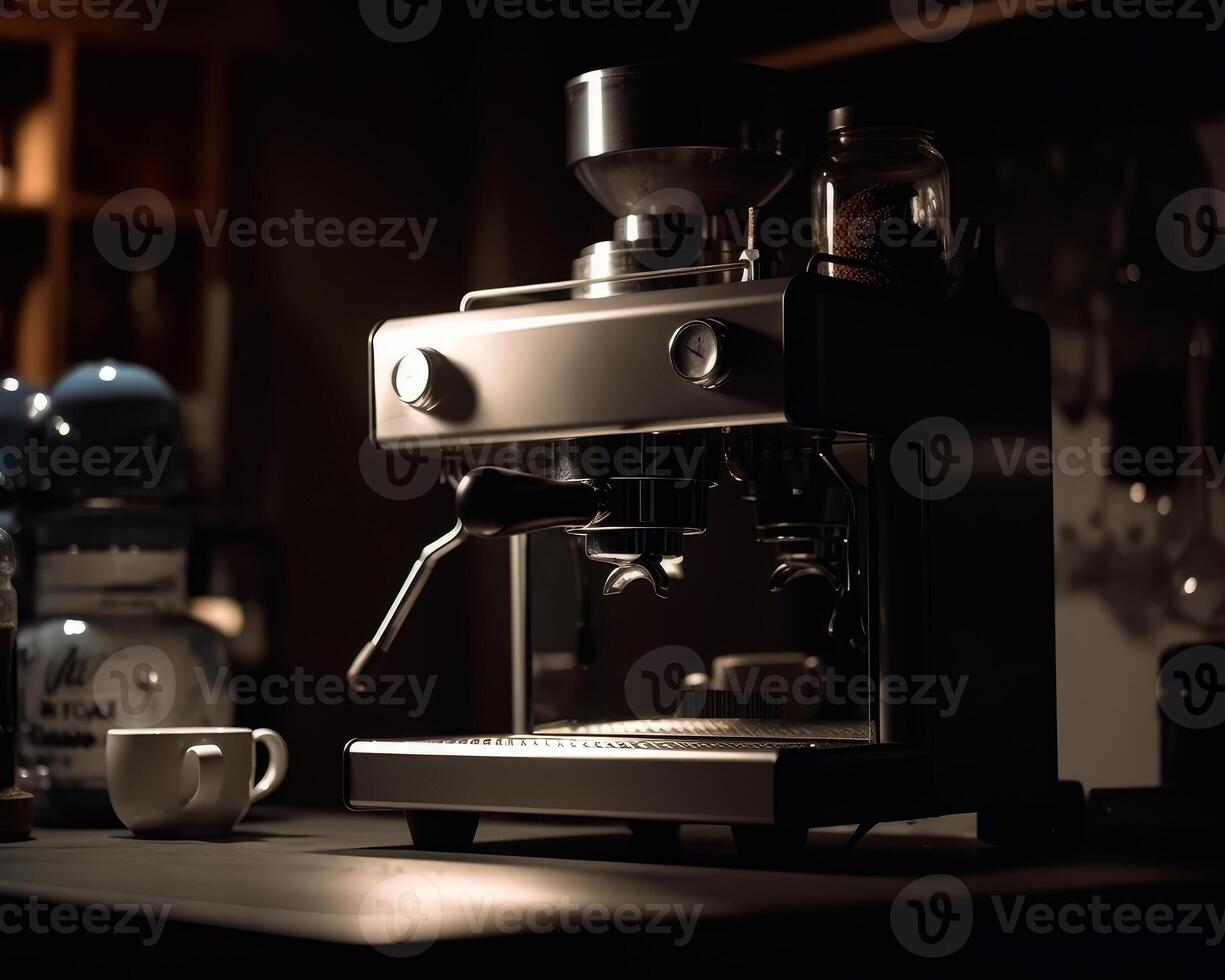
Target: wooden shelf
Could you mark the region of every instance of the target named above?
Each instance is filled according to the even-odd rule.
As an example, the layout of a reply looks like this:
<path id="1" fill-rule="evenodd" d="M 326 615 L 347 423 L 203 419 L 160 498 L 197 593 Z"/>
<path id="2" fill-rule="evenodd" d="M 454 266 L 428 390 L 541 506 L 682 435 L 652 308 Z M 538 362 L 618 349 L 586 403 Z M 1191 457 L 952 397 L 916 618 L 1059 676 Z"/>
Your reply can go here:
<path id="1" fill-rule="evenodd" d="M 196 489 L 207 494 L 221 474 L 231 325 L 225 249 L 207 247 L 196 230 L 196 212 L 214 214 L 224 207 L 227 86 L 231 53 L 264 48 L 275 37 L 276 5 L 230 0 L 171 0 L 156 31 L 113 19 L 0 17 L 0 165 L 6 169 L 0 216 L 0 373 L 19 375 L 34 383 L 50 383 L 75 361 L 111 356 L 138 361 L 164 374 L 182 396 L 186 442 L 191 448 Z M 179 229 L 172 253 L 152 271 L 136 273 L 112 265 L 98 250 L 91 227 L 103 205 L 117 195 L 137 187 L 155 188 L 170 200 Z"/>
<path id="2" fill-rule="evenodd" d="M 116 356 L 138 361 L 163 372 L 182 394 L 187 440 L 197 467 L 196 486 L 204 492 L 220 477 L 231 329 L 224 248 L 206 248 L 196 230 L 196 211 L 212 215 L 224 207 L 225 112 L 230 53 L 265 47 L 275 35 L 276 6 L 239 0 L 171 0 L 156 31 L 112 19 L 0 17 L 0 165 L 6 168 L 0 219 L 0 371 L 49 384 L 72 363 L 89 357 Z M 172 254 L 153 272 L 136 274 L 113 267 L 98 253 L 90 227 L 107 200 L 134 187 L 154 187 L 170 199 L 180 231 Z"/>
<path id="3" fill-rule="evenodd" d="M 68 212 L 72 219 L 78 221 L 86 220 L 92 222 L 102 207 L 113 197 L 121 191 L 107 193 L 87 192 L 74 192 L 69 203 Z M 181 225 L 189 223 L 194 225 L 196 212 L 204 208 L 200 202 L 169 198 L 177 222 Z"/>
<path id="4" fill-rule="evenodd" d="M 259 36 L 262 17 L 245 5 L 214 3 L 211 8 L 254 18 L 254 34 L 236 31 L 224 15 L 199 32 L 168 22 L 175 3 L 166 8 L 167 22 L 154 32 L 133 31 L 130 24 L 0 17 L 0 124 L 1 165 L 9 166 L 7 197 L 0 199 L 0 231 L 10 252 L 0 307 L 0 371 L 18 374 L 36 383 L 49 383 L 75 360 L 109 354 L 138 358 L 170 374 L 184 392 L 208 390 L 210 400 L 219 396 L 220 382 L 210 375 L 218 361 L 192 355 L 218 346 L 216 338 L 204 338 L 201 331 L 221 329 L 209 311 L 224 283 L 224 250 L 200 248 L 192 235 L 197 211 L 213 212 L 222 206 L 227 55 L 225 38 Z M 187 356 L 158 363 L 170 344 L 166 337 L 135 341 L 126 323 L 140 319 L 138 310 L 129 311 L 131 274 L 101 264 L 87 226 L 114 195 L 141 186 L 155 187 L 169 198 L 184 238 L 167 269 L 157 271 L 169 319 L 160 321 Z M 45 201 L 16 198 L 12 186 L 23 174 L 49 193 Z M 40 112 L 37 144 L 18 134 L 19 121 Z M 115 100 L 112 91 L 137 91 L 143 85 L 148 97 Z M 38 221 L 44 229 L 35 235 L 21 229 L 21 221 Z"/>
<path id="5" fill-rule="evenodd" d="M 140 21 L 126 18 L 77 16 L 71 17 L 37 17 L 22 15 L 0 18 L 0 42 L 49 44 L 68 37 L 84 46 L 123 48 L 154 48 L 162 50 L 251 50 L 266 46 L 276 34 L 275 5 L 258 2 L 241 3 L 212 0 L 171 0 L 164 9 L 162 19 L 155 29 L 146 30 Z M 8 0 L 10 7 L 26 6 L 24 0 Z M 133 7 L 134 11 L 148 9 Z"/>
<path id="6" fill-rule="evenodd" d="M 758 55 L 750 59 L 754 63 L 787 71 L 800 72 L 870 56 L 896 48 L 918 44 L 917 40 L 927 28 L 918 22 L 917 15 L 904 25 L 893 19 L 842 34 L 801 43 Z M 1012 18 L 1021 18 L 1030 14 L 1033 9 L 1025 4 L 1017 4 L 1015 13 L 1009 14 L 1004 5 L 994 0 L 976 0 L 964 30 L 970 31 L 997 26 Z M 1065 0 L 1073 7 L 1086 4 L 1089 0 Z"/>
<path id="7" fill-rule="evenodd" d="M 39 218 L 46 218 L 50 216 L 52 208 L 50 204 L 29 204 L 0 198 L 0 217 L 9 216 Z"/>

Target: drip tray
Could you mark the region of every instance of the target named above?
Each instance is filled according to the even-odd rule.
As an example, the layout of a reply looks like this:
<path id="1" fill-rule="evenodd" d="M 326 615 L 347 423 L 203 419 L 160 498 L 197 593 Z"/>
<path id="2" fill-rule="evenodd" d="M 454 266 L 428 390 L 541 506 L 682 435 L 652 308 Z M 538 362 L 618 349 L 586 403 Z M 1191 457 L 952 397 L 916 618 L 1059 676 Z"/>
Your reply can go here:
<path id="1" fill-rule="evenodd" d="M 719 718 L 659 718 L 611 721 L 595 723 L 568 723 L 537 727 L 537 735 L 571 735 L 669 737 L 691 738 L 844 741 L 870 741 L 871 731 L 868 721 L 789 722 L 778 720 Z"/>
<path id="2" fill-rule="evenodd" d="M 586 731 L 426 739 L 354 740 L 344 749 L 345 802 L 350 808 L 507 813 L 740 824 L 792 823 L 813 826 L 914 816 L 900 807 L 913 805 L 927 771 L 927 753 L 901 746 L 870 743 L 863 727 L 858 737 L 849 737 L 845 725 L 813 725 L 805 735 L 780 722 L 716 719 L 658 719 L 658 723 L 620 722 L 584 727 Z"/>

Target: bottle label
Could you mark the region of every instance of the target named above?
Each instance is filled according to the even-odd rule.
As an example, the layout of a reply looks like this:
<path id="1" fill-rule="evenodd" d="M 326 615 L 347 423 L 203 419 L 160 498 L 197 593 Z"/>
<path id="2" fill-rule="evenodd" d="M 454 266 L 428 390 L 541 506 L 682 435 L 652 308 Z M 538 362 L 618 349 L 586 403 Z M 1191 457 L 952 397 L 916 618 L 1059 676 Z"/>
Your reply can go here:
<path id="1" fill-rule="evenodd" d="M 18 648 L 21 719 L 19 754 L 24 766 L 47 765 L 55 792 L 106 790 L 105 743 L 108 729 L 191 726 L 226 726 L 232 724 L 233 706 L 216 680 L 223 663 L 222 638 L 208 627 L 180 617 L 113 616 L 76 619 L 53 617 L 20 628 Z"/>
<path id="2" fill-rule="evenodd" d="M 43 552 L 38 555 L 37 590 L 34 602 L 39 616 L 104 614 L 153 614 L 182 612 L 186 605 L 186 552 L 182 550 L 166 551 L 118 550 L 114 551 Z"/>

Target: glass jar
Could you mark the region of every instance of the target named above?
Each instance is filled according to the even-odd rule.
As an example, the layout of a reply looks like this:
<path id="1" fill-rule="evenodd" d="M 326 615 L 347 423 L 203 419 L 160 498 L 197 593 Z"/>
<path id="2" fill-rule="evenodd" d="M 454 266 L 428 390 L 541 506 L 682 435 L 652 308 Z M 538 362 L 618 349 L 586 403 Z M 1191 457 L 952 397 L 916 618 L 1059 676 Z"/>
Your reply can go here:
<path id="1" fill-rule="evenodd" d="M 814 252 L 843 260 L 817 262 L 815 271 L 828 276 L 872 285 L 943 287 L 948 273 L 950 229 L 948 168 L 932 141 L 932 132 L 923 128 L 886 123 L 889 116 L 848 107 L 831 111 L 827 124 L 828 147 L 814 169 Z"/>

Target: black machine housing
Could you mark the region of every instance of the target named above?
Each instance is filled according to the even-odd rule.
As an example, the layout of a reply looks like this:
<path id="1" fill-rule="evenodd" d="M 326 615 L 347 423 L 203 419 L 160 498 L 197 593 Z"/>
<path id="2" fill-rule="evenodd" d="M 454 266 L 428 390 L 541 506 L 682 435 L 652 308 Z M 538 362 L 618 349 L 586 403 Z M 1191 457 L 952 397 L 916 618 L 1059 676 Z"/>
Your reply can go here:
<path id="1" fill-rule="evenodd" d="M 386 321 L 370 337 L 372 431 L 382 449 L 447 452 L 462 446 L 647 444 L 715 446 L 683 492 L 646 500 L 642 482 L 622 485 L 556 466 L 539 476 L 570 482 L 556 502 L 566 512 L 554 531 L 511 536 L 515 732 L 493 737 L 350 741 L 345 751 L 345 799 L 348 807 L 406 810 L 418 842 L 463 846 L 482 812 L 604 816 L 657 826 L 693 821 L 778 830 L 1024 808 L 1056 791 L 1056 736 L 1049 340 L 1042 320 L 1001 303 L 880 289 L 807 273 L 793 277 L 552 302 Z M 584 616 L 572 669 L 580 673 L 610 650 L 617 666 L 673 641 L 697 615 L 714 623 L 703 635 L 736 634 L 738 623 L 783 607 L 735 603 L 748 589 L 721 585 L 743 552 L 823 569 L 826 593 L 797 591 L 786 614 L 810 622 L 813 651 L 824 661 L 854 662 L 879 692 L 859 715 L 823 715 L 793 726 L 769 717 L 676 717 L 657 724 L 631 710 L 590 720 L 532 718 L 542 618 L 560 601 L 543 566 L 560 560 L 559 537 L 585 539 L 586 554 L 617 568 L 641 545 L 666 568 L 661 601 L 632 573 L 622 596 L 585 586 L 577 608 L 653 603 L 650 614 Z M 668 355 L 677 328 L 697 318 L 716 321 L 728 334 L 727 380 L 706 388 L 680 377 Z M 847 482 L 844 496 L 828 481 L 792 492 L 812 497 L 820 521 L 775 520 L 777 497 L 764 501 L 761 461 L 779 446 L 803 473 L 830 472 Z M 395 385 L 402 358 L 428 351 L 437 387 L 423 410 L 404 402 Z M 823 631 L 831 611 L 817 596 L 836 597 L 840 580 L 854 596 L 838 617 L 855 621 L 841 638 Z M 598 553 L 626 540 L 623 524 L 606 531 L 611 515 L 629 510 L 643 532 L 609 559 Z M 756 518 L 719 520 L 741 504 L 722 502 L 724 493 L 752 499 Z M 485 514 L 492 535 L 517 530 L 512 514 Z M 955 707 L 929 695 L 942 683 L 962 691 Z M 682 529 L 670 538 L 651 523 L 663 512 Z M 910 694 L 883 697 L 896 678 Z M 770 530 L 798 523 L 806 529 L 792 534 Z"/>

